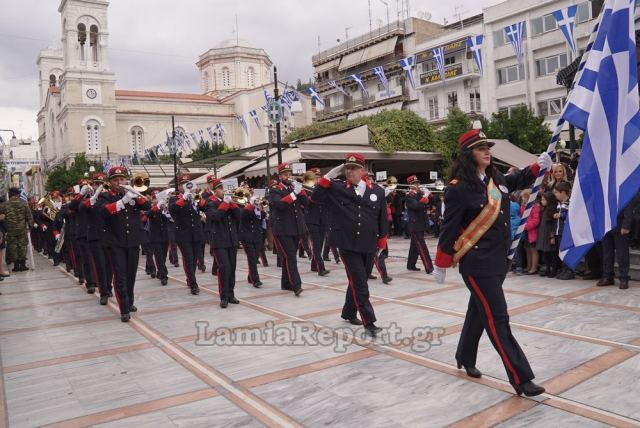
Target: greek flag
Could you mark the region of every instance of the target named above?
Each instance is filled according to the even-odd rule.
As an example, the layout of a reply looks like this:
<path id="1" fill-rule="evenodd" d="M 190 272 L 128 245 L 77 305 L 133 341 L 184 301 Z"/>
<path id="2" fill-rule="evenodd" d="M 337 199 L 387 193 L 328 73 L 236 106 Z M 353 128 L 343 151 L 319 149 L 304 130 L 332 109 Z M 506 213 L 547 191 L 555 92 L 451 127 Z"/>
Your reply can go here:
<path id="1" fill-rule="evenodd" d="M 312 97 L 312 98 L 316 99 L 316 102 L 324 107 L 324 103 L 313 87 L 309 87 L 307 90 L 308 92 Z"/>
<path id="2" fill-rule="evenodd" d="M 268 92 L 266 89 L 263 89 L 264 96 L 267 104 L 272 100 L 274 99 Z"/>
<path id="3" fill-rule="evenodd" d="M 220 136 L 224 144 L 225 136 L 225 132 L 221 124 L 222 123 L 216 123 L 215 127 L 218 135 Z"/>
<path id="4" fill-rule="evenodd" d="M 243 115 L 237 115 L 236 117 L 240 124 L 242 128 L 246 135 L 248 135 L 248 127 Z"/>
<path id="5" fill-rule="evenodd" d="M 384 70 L 383 66 L 377 66 L 373 68 L 373 72 L 377 75 L 383 86 L 385 90 L 387 98 L 391 96 L 391 93 L 389 87 L 389 83 L 387 78 L 384 72 Z"/>
<path id="6" fill-rule="evenodd" d="M 362 98 L 368 98 L 369 96 L 368 92 L 364 83 L 360 77 L 359 73 L 354 73 L 356 74 L 351 74 L 350 76 L 359 86 L 361 90 L 362 94 Z"/>
<path id="7" fill-rule="evenodd" d="M 479 35 L 477 36 L 471 36 L 467 39 L 466 43 L 467 47 L 471 52 L 480 73 L 482 75 L 483 73 L 482 46 L 484 35 Z"/>
<path id="8" fill-rule="evenodd" d="M 190 133 L 191 138 L 193 141 L 196 147 L 198 146 L 198 140 L 195 134 L 195 133 L 191 132 L 193 133 Z M 189 144 L 190 146 L 191 148 L 191 144 Z"/>
<path id="9" fill-rule="evenodd" d="M 552 13 L 570 48 L 573 54 L 574 59 L 577 55 L 577 49 L 574 37 L 575 16 L 577 9 L 577 5 L 572 5 L 567 8 L 558 10 Z"/>
<path id="10" fill-rule="evenodd" d="M 439 73 L 441 80 L 444 81 L 446 76 L 445 74 L 444 59 L 444 47 L 440 47 L 432 50 L 432 54 L 435 60 Z"/>
<path id="11" fill-rule="evenodd" d="M 211 139 L 212 144 L 213 143 L 216 142 L 216 136 L 215 136 L 211 127 L 207 127 L 206 129 Z"/>
<path id="12" fill-rule="evenodd" d="M 569 209 L 560 246 L 560 255 L 565 263 L 574 268 L 590 247 L 616 226 L 617 216 L 638 191 L 640 186 L 640 114 L 639 110 L 637 65 L 634 23 L 634 0 L 607 0 L 601 13 L 592 43 L 588 46 L 566 106 L 561 117 L 584 131 L 584 142 L 569 205 Z"/>
<path id="13" fill-rule="evenodd" d="M 525 25 L 525 20 L 517 23 L 510 25 L 504 28 L 506 34 L 508 39 L 511 43 L 514 49 L 518 65 L 520 66 L 521 64 L 523 53 L 523 36 Z"/>
<path id="14" fill-rule="evenodd" d="M 414 56 L 410 56 L 399 60 L 399 64 L 404 71 L 405 71 L 407 78 L 408 78 L 412 88 L 413 89 L 415 90 L 415 83 L 413 75 L 412 70 L 414 63 Z"/>
<path id="15" fill-rule="evenodd" d="M 256 110 L 252 110 L 248 112 L 250 116 L 254 121 L 259 131 L 261 131 L 261 127 L 260 123 Z"/>
<path id="16" fill-rule="evenodd" d="M 346 92 L 346 91 L 343 87 L 338 85 L 335 80 L 330 80 L 332 81 L 328 81 L 329 86 L 337 90 L 341 93 L 346 96 L 350 96 L 350 94 Z"/>
<path id="17" fill-rule="evenodd" d="M 22 188 L 20 194 L 20 199 L 24 201 L 25 203 L 28 202 L 28 196 L 24 188 Z"/>
<path id="18" fill-rule="evenodd" d="M 111 161 L 108 159 L 104 161 L 102 167 L 103 165 L 103 171 L 107 173 L 109 172 L 109 171 L 112 167 L 113 166 Z"/>

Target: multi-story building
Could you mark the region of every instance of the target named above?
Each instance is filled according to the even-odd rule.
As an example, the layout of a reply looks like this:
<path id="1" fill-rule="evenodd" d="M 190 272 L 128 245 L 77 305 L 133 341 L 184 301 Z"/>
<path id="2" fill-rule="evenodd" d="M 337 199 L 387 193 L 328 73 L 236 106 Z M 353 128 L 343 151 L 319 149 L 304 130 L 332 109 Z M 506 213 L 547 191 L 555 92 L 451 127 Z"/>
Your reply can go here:
<path id="1" fill-rule="evenodd" d="M 414 54 L 415 45 L 442 31 L 442 25 L 416 18 L 410 18 L 405 20 L 393 22 L 376 30 L 354 38 L 320 52 L 312 58 L 315 80 L 315 89 L 324 102 L 324 109 L 318 109 L 316 117 L 318 121 L 330 121 L 374 114 L 384 109 L 402 109 L 417 101 L 417 95 L 406 80 L 403 70 L 399 64 L 399 60 Z M 384 88 L 379 78 L 372 70 L 375 66 L 382 66 L 389 83 L 389 94 Z M 356 81 L 350 76 L 354 74 L 358 75 L 366 89 L 366 94 Z M 330 85 L 334 81 L 344 92 Z"/>
<path id="2" fill-rule="evenodd" d="M 459 22 L 446 25 L 443 32 L 416 46 L 415 66 L 414 71 L 418 102 L 413 104 L 411 108 L 422 117 L 431 122 L 437 123 L 444 120 L 451 108 L 457 107 L 469 115 L 486 114 L 486 104 L 482 103 L 481 92 L 481 80 L 482 76 L 466 45 L 467 37 L 483 33 L 482 15 L 478 15 Z M 433 54 L 433 50 L 440 47 L 444 48 L 444 62 L 445 80 L 442 79 Z"/>

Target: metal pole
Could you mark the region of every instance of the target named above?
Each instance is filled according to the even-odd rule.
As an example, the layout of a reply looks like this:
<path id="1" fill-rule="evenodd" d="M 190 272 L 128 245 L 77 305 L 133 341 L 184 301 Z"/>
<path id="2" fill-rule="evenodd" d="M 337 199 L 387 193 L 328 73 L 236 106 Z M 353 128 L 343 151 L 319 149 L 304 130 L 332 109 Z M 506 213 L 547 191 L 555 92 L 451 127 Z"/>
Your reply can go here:
<path id="1" fill-rule="evenodd" d="M 276 123 L 276 134 L 277 152 L 278 164 L 282 163 L 281 135 L 280 122 Z M 277 74 L 277 68 L 274 64 L 274 97 L 277 102 L 279 99 L 278 83 Z"/>
<path id="2" fill-rule="evenodd" d="M 213 164 L 214 170 L 214 175 L 217 179 L 217 164 L 216 159 L 218 155 L 217 153 L 218 141 L 219 136 L 217 134 L 216 136 L 215 143 Z"/>
<path id="3" fill-rule="evenodd" d="M 175 193 L 178 194 L 178 188 L 177 165 L 177 149 L 175 139 L 175 128 L 174 117 L 172 114 L 171 118 L 172 126 L 172 141 L 173 161 L 174 179 L 174 183 Z"/>
<path id="4" fill-rule="evenodd" d="M 570 150 L 570 154 L 572 155 L 576 152 L 576 148 L 575 127 L 571 124 L 569 126 L 569 130 Z"/>

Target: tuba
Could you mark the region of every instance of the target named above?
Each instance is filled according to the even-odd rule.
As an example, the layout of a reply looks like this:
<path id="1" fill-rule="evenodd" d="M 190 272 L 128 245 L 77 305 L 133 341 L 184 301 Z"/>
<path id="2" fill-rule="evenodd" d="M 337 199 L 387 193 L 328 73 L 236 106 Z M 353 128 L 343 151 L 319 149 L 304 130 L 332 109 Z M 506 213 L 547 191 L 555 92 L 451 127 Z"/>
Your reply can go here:
<path id="1" fill-rule="evenodd" d="M 238 187 L 234 192 L 232 196 L 234 200 L 237 204 L 243 204 L 241 205 L 247 204 L 251 196 L 251 192 L 247 188 L 243 187 Z"/>
<path id="2" fill-rule="evenodd" d="M 132 182 L 133 187 L 137 192 L 141 194 L 147 190 L 150 183 L 150 181 L 148 175 L 143 173 L 138 173 L 133 177 Z"/>
<path id="3" fill-rule="evenodd" d="M 38 201 L 38 205 L 42 205 L 42 211 L 43 215 L 52 221 L 54 221 L 59 211 L 55 206 L 52 200 L 48 194 L 42 198 Z"/>
<path id="4" fill-rule="evenodd" d="M 312 192 L 316 184 L 316 174 L 312 171 L 306 171 L 303 175 L 302 180 L 302 184 L 304 189 L 308 192 Z"/>

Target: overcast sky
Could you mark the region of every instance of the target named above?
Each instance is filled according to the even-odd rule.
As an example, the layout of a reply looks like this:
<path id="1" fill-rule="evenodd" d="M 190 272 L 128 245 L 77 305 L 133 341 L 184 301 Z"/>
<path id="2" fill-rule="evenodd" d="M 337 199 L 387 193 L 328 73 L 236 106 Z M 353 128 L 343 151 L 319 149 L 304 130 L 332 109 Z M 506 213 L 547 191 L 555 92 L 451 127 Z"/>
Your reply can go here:
<path id="1" fill-rule="evenodd" d="M 111 68 L 116 74 L 117 89 L 199 92 L 199 79 L 195 62 L 200 54 L 224 40 L 234 38 L 235 16 L 238 16 L 239 37 L 250 41 L 254 46 L 264 48 L 278 68 L 280 80 L 295 83 L 299 78 L 306 82 L 312 75 L 311 56 L 318 52 L 318 35 L 323 49 L 333 46 L 338 38 L 344 41 L 347 26 L 350 39 L 369 30 L 368 0 L 112 0 L 109 9 L 109 56 Z M 19 137 L 37 137 L 36 113 L 39 107 L 36 59 L 40 50 L 60 41 L 61 20 L 57 10 L 60 0 L 0 0 L 0 129 L 14 129 Z M 415 17 L 421 12 L 431 13 L 433 22 L 454 21 L 458 12 L 464 18 L 481 12 L 483 7 L 499 3 L 503 0 L 409 0 L 411 13 Z M 370 0 L 373 28 L 386 24 L 387 16 L 385 1 L 389 6 L 389 14 L 392 21 L 396 18 L 396 5 L 402 4 L 402 0 Z M 2 133 L 3 138 L 9 138 L 10 134 Z"/>

